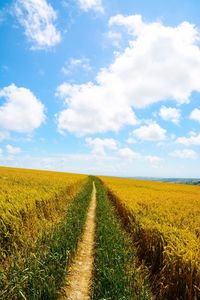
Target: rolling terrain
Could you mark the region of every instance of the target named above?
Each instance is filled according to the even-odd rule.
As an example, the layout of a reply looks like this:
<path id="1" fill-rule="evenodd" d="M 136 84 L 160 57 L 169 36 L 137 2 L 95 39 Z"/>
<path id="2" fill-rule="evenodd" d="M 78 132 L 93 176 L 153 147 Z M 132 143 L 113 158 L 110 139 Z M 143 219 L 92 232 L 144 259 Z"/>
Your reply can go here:
<path id="1" fill-rule="evenodd" d="M 115 299 L 136 299 L 140 300 L 155 299 L 200 299 L 200 250 L 199 246 L 200 230 L 200 191 L 198 186 L 157 182 L 141 180 L 106 177 L 96 177 L 76 174 L 8 168 L 0 168 L 0 223 L 0 245 L 1 249 L 0 266 L 0 299 L 7 299 Z"/>

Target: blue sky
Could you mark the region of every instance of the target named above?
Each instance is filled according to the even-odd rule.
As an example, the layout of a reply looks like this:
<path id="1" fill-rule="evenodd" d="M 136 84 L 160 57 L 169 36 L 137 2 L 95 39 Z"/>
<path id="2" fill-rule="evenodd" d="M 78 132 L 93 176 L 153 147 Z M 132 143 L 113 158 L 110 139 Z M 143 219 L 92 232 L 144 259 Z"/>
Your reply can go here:
<path id="1" fill-rule="evenodd" d="M 45 0 L 0 1 L 0 165 L 66 171 L 79 173 L 100 174 L 119 176 L 193 177 L 199 177 L 200 155 L 200 22 L 199 16 L 200 4 L 198 0 L 171 1 L 128 0 L 124 1 L 82 0 L 65 0 L 61 1 Z"/>

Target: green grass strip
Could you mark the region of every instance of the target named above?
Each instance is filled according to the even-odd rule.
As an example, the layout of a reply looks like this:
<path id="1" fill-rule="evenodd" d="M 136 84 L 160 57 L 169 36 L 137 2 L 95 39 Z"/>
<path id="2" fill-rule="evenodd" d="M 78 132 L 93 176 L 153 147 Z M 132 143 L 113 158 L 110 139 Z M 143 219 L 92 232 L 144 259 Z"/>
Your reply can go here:
<path id="1" fill-rule="evenodd" d="M 91 177 L 88 182 L 72 202 L 63 221 L 61 222 L 52 229 L 50 233 L 44 234 L 40 241 L 38 241 L 35 251 L 31 253 L 24 264 L 24 268 L 19 268 L 16 260 L 11 272 L 8 283 L 0 294 L 0 299 L 24 299 L 33 300 L 46 299 L 51 300 L 58 298 L 58 293 L 62 285 L 64 285 L 67 268 L 70 262 L 70 258 L 75 252 L 80 235 L 81 235 L 86 218 L 86 213 L 91 199 L 92 185 Z"/>
<path id="2" fill-rule="evenodd" d="M 94 281 L 92 295 L 92 299 L 97 300 L 123 300 L 136 299 L 144 300 L 151 299 L 150 293 L 146 282 L 144 281 L 147 279 L 142 278 L 140 272 L 136 268 L 134 263 L 135 257 L 135 252 L 133 248 L 132 243 L 123 227 L 120 219 L 113 207 L 111 203 L 108 199 L 107 194 L 99 180 L 97 178 L 95 181 L 97 192 L 97 206 L 96 217 L 97 221 L 96 234 L 96 251 L 95 264 Z"/>

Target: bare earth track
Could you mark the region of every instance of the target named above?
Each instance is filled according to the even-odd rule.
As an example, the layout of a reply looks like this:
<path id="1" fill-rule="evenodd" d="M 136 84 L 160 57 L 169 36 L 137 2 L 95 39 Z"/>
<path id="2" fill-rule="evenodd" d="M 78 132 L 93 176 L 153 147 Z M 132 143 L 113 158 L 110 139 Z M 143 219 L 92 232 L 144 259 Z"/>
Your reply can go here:
<path id="1" fill-rule="evenodd" d="M 96 205 L 96 189 L 93 181 L 93 189 L 91 201 L 87 215 L 85 227 L 82 238 L 79 243 L 76 254 L 69 269 L 69 273 L 67 277 L 67 285 L 63 289 L 60 299 L 62 300 L 66 299 L 71 300 L 90 300 L 90 290 L 92 279 L 93 268 L 94 258 L 95 230 Z"/>

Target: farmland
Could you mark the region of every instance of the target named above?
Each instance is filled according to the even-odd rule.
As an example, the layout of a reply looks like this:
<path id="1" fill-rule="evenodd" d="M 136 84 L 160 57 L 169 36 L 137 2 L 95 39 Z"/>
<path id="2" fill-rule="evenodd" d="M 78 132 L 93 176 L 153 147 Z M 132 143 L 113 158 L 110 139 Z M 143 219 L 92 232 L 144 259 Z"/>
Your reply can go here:
<path id="1" fill-rule="evenodd" d="M 87 176 L 62 173 L 18 169 L 0 168 L 0 211 L 1 233 L 1 243 L 0 241 L 1 256 L 6 257 L 13 246 L 19 246 L 23 243 L 25 238 L 27 238 L 25 242 L 28 243 L 28 239 L 32 239 L 36 238 L 40 231 L 40 228 L 48 226 L 53 222 L 59 221 L 66 209 L 71 197 L 77 192 L 86 178 Z"/>
<path id="2" fill-rule="evenodd" d="M 45 234 L 51 233 L 52 228 L 62 220 L 73 198 L 80 190 L 87 180 L 87 176 L 83 175 L 31 170 L 20 169 L 0 168 L 0 258 L 1 284 L 6 285 L 10 273 L 13 268 L 14 263 L 18 265 L 18 268 L 22 268 L 30 252 L 34 253 L 36 247 L 38 247 L 38 240 Z"/>
<path id="3" fill-rule="evenodd" d="M 94 300 L 105 299 L 147 300 L 156 299 L 187 299 L 196 300 L 200 299 L 200 240 L 200 191 L 198 186 L 106 177 L 96 177 L 84 175 L 66 173 L 8 168 L 0 168 L 0 244 L 1 248 L 0 275 L 0 299 L 67 299 L 68 295 L 76 295 L 79 288 L 83 287 L 85 297 L 79 296 L 81 300 L 89 297 Z M 94 228 L 93 234 L 89 234 L 90 228 Z M 91 211 L 92 200 L 96 202 Z M 89 281 L 84 278 L 86 274 Z"/>
<path id="4" fill-rule="evenodd" d="M 110 192 L 110 196 L 118 207 L 124 217 L 129 224 L 130 229 L 137 243 L 139 254 L 151 268 L 153 274 L 157 274 L 156 280 L 157 292 L 160 297 L 171 299 L 173 297 L 182 299 L 184 294 L 185 299 L 196 299 L 200 296 L 199 292 L 200 282 L 200 192 L 199 187 L 195 186 L 172 184 L 154 182 L 138 180 L 122 179 L 118 178 L 102 177 L 104 183 Z"/>

